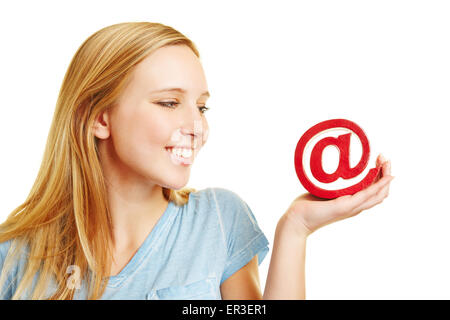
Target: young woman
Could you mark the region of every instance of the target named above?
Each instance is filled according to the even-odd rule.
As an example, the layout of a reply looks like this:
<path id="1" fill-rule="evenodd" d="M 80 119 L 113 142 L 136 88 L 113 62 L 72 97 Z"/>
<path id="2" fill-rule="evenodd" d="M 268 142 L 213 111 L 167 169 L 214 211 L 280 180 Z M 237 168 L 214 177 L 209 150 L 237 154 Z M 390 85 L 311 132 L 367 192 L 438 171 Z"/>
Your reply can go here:
<path id="1" fill-rule="evenodd" d="M 325 201 L 307 194 L 300 196 L 292 202 L 277 224 L 266 285 L 263 295 L 259 285 L 258 266 L 268 253 L 268 242 L 249 207 L 237 194 L 222 188 L 207 188 L 199 191 L 183 188 L 187 184 L 192 163 L 207 139 L 208 125 L 205 114 L 209 93 L 196 46 L 180 32 L 159 23 L 135 22 L 110 25 L 91 35 L 79 48 L 70 64 L 61 87 L 41 167 L 34 185 L 25 202 L 13 211 L 0 227 L 0 297 L 4 299 L 299 299 L 305 298 L 304 272 L 305 246 L 308 235 L 326 224 L 352 216 L 381 202 L 387 196 L 391 179 L 390 162 L 378 157 L 376 166 L 382 166 L 382 174 L 372 186 L 353 195 Z"/>

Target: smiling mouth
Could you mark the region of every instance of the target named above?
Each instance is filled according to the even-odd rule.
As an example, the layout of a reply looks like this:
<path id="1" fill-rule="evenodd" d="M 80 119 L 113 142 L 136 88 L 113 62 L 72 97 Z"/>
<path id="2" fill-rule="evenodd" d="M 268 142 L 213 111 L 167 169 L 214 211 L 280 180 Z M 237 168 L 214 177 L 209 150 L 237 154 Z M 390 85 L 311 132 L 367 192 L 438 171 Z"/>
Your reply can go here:
<path id="1" fill-rule="evenodd" d="M 193 160 L 194 150 L 192 149 L 183 148 L 165 147 L 165 150 L 168 152 L 171 159 L 174 164 L 188 166 L 192 164 Z"/>

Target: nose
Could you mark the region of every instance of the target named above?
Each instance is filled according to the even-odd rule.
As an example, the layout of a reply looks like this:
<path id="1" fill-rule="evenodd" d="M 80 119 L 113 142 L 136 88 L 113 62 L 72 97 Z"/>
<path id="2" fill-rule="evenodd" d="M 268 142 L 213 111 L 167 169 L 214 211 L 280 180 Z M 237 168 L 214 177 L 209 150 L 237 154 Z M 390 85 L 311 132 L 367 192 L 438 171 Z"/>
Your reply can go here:
<path id="1" fill-rule="evenodd" d="M 197 103 L 193 103 L 188 105 L 190 106 L 183 109 L 183 114 L 179 114 L 182 118 L 181 124 L 180 128 L 179 128 L 182 140 L 188 140 L 191 146 L 195 148 L 199 148 L 204 145 L 206 141 L 208 133 L 208 128 L 205 120 L 198 108 Z"/>
<path id="2" fill-rule="evenodd" d="M 180 134 L 189 136 L 189 141 L 194 148 L 198 148 L 202 146 L 206 140 L 204 137 L 205 135 L 205 129 L 202 120 L 195 120 L 189 124 L 187 124 L 181 128 L 180 129 Z"/>

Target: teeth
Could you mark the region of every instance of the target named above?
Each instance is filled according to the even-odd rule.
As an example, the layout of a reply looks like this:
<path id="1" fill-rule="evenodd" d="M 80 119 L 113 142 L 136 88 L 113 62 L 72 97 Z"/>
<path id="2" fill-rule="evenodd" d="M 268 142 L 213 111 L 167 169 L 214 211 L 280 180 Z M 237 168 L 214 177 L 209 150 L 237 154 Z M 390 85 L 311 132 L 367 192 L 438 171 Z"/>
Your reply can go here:
<path id="1" fill-rule="evenodd" d="M 178 148 L 173 148 L 168 151 L 170 151 L 174 154 L 179 157 L 190 158 L 192 154 L 192 149 Z"/>
<path id="2" fill-rule="evenodd" d="M 189 158 L 192 154 L 192 150 L 190 149 L 184 149 L 182 152 L 182 156 L 186 158 Z"/>

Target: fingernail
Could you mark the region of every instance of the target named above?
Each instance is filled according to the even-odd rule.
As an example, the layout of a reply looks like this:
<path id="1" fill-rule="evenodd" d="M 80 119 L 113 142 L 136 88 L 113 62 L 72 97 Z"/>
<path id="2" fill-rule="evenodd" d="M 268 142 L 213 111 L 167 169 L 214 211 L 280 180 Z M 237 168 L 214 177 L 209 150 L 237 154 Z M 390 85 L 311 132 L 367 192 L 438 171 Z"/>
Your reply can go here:
<path id="1" fill-rule="evenodd" d="M 380 159 L 383 163 L 384 162 L 386 161 L 385 157 L 381 154 L 380 155 Z"/>

